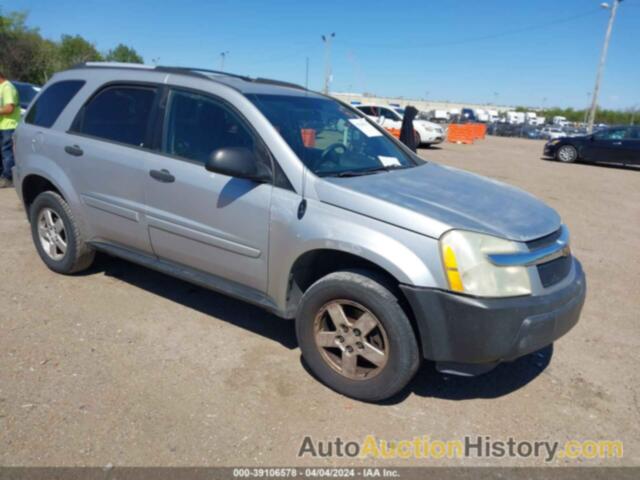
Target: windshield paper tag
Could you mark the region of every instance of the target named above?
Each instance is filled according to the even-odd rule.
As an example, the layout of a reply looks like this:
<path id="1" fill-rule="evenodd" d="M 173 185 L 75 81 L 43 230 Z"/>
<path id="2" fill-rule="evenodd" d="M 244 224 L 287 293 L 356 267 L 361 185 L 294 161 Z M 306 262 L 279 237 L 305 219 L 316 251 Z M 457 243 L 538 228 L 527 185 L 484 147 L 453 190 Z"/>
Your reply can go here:
<path id="1" fill-rule="evenodd" d="M 379 159 L 384 167 L 402 166 L 400 162 L 397 158 L 393 157 L 385 156 L 378 156 Z"/>
<path id="2" fill-rule="evenodd" d="M 382 133 L 380 132 L 370 124 L 363 118 L 359 118 L 357 119 L 349 119 L 350 123 L 352 124 L 368 137 L 375 137 L 382 136 Z"/>

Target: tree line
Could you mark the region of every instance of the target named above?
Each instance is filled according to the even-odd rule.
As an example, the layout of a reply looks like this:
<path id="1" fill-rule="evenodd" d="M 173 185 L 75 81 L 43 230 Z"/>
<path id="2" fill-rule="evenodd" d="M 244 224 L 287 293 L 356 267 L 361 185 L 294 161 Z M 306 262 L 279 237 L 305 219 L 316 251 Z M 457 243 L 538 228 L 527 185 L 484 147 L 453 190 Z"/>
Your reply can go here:
<path id="1" fill-rule="evenodd" d="M 630 108 L 625 110 L 597 109 L 595 123 L 603 123 L 609 125 L 626 125 L 640 122 L 640 111 L 636 108 Z M 541 116 L 544 116 L 549 123 L 554 116 L 564 116 L 568 121 L 578 123 L 586 121 L 588 111 L 584 109 L 564 108 L 554 107 L 543 109 L 536 112 Z M 532 109 L 527 107 L 517 107 L 515 110 L 521 112 L 532 111 Z"/>
<path id="2" fill-rule="evenodd" d="M 105 52 L 98 51 L 94 44 L 79 35 L 62 35 L 58 41 L 45 38 L 41 35 L 39 29 L 27 25 L 27 12 L 10 12 L 4 13 L 0 8 L 0 69 L 7 78 L 42 85 L 57 71 L 63 70 L 79 63 L 91 61 L 109 61 L 133 63 L 143 63 L 143 59 L 133 48 L 122 43 Z"/>

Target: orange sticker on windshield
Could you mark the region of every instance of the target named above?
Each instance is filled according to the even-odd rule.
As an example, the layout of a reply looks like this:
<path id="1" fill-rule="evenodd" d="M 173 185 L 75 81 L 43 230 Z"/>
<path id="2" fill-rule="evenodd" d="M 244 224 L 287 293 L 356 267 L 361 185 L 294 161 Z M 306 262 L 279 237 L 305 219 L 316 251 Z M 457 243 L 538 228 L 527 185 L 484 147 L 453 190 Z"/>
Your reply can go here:
<path id="1" fill-rule="evenodd" d="M 315 129 L 304 128 L 300 130 L 303 143 L 306 148 L 311 148 L 315 147 L 316 143 L 316 133 Z"/>

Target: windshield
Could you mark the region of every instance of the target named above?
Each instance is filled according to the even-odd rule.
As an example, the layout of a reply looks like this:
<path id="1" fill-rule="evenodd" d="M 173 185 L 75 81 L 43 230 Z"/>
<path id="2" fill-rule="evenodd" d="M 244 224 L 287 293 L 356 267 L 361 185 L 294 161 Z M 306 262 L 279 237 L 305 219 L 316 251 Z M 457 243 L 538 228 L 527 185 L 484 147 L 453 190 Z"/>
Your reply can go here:
<path id="1" fill-rule="evenodd" d="M 369 121 L 338 102 L 327 98 L 257 94 L 247 96 L 263 113 L 306 166 L 318 176 L 351 176 L 399 168 L 407 168 L 417 165 L 416 161 L 382 133 Z"/>

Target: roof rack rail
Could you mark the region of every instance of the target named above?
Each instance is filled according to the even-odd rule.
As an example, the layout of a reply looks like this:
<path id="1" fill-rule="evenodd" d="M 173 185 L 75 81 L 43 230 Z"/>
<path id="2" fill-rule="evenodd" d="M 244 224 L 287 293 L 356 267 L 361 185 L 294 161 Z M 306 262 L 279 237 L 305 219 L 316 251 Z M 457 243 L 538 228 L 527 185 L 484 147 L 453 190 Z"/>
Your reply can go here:
<path id="1" fill-rule="evenodd" d="M 171 73 L 169 72 L 180 73 L 206 73 L 213 74 L 241 79 L 247 81 L 252 81 L 251 77 L 231 73 L 222 71 L 203 68 L 191 67 L 167 66 L 157 66 L 155 70 Z"/>
<path id="2" fill-rule="evenodd" d="M 114 68 L 135 69 L 148 70 L 152 70 L 156 67 L 150 65 L 134 63 L 116 62 L 93 62 L 82 62 L 74 65 L 70 67 L 70 69 L 91 68 Z"/>
<path id="3" fill-rule="evenodd" d="M 181 74 L 195 76 L 210 79 L 210 74 L 234 78 L 249 82 L 266 84 L 293 88 L 303 90 L 308 90 L 304 87 L 295 83 L 259 77 L 255 78 L 244 75 L 210 69 L 194 67 L 170 66 L 154 66 L 142 64 L 115 62 L 84 62 L 73 65 L 70 69 L 94 68 L 112 68 L 127 69 L 152 70 L 160 72 Z"/>
<path id="4" fill-rule="evenodd" d="M 289 87 L 298 89 L 307 90 L 306 88 L 300 85 L 294 83 L 266 78 L 259 77 L 251 80 L 256 83 L 261 83 L 279 86 Z"/>

